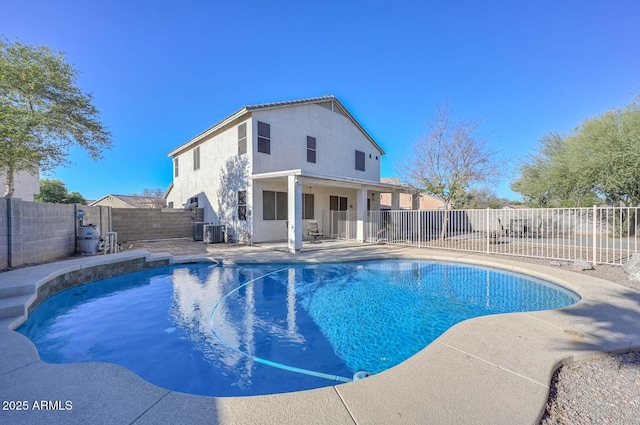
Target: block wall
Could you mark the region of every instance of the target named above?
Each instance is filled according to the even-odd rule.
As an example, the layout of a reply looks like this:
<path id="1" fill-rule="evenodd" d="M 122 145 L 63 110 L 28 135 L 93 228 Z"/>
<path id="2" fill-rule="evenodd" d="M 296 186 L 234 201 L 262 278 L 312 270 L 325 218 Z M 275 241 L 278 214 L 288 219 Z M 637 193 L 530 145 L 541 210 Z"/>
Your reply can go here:
<path id="1" fill-rule="evenodd" d="M 152 209 L 114 208 L 111 210 L 112 216 L 112 230 L 118 233 L 118 240 L 120 243 L 132 241 L 162 239 L 192 237 L 193 233 L 193 221 L 203 221 L 203 208 L 196 209 L 194 216 L 191 212 L 180 209 Z"/>
<path id="2" fill-rule="evenodd" d="M 77 223 L 76 214 L 77 209 L 83 209 L 85 214 L 85 223 L 90 223 L 98 225 L 102 233 L 110 230 L 110 223 L 111 215 L 109 207 L 27 202 L 16 198 L 10 199 L 0 199 L 0 270 L 34 264 L 44 263 L 61 259 L 75 255 L 76 251 Z"/>

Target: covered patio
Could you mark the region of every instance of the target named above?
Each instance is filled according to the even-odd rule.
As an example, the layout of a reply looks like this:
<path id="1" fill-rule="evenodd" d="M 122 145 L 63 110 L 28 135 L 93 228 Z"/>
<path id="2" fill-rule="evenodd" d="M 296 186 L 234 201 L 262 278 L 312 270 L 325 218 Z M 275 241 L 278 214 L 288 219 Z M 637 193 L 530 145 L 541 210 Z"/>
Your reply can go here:
<path id="1" fill-rule="evenodd" d="M 354 234 L 356 242 L 365 242 L 365 224 L 368 211 L 380 211 L 380 193 L 391 193 L 392 209 L 399 209 L 399 194 L 404 193 L 411 193 L 412 189 L 407 186 L 308 173 L 301 170 L 288 170 L 280 172 L 257 174 L 251 175 L 253 192 L 253 242 L 260 243 L 286 240 L 288 252 L 297 253 L 303 248 L 302 241 L 308 233 L 308 224 L 310 220 L 318 222 L 319 233 L 328 236 L 336 233 L 336 229 L 330 218 L 330 212 L 335 211 L 356 214 Z"/>

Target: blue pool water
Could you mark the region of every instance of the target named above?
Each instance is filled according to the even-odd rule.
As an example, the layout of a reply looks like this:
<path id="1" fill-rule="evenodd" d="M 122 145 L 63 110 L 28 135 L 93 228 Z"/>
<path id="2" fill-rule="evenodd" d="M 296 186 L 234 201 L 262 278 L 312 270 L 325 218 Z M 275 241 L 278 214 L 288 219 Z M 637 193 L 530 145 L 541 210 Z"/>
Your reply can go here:
<path id="1" fill-rule="evenodd" d="M 194 264 L 148 270 L 94 282 L 59 293 L 41 303 L 19 330 L 35 343 L 44 362 L 57 363 L 101 361 L 122 365 L 152 383 L 171 390 L 193 394 L 223 396 L 253 395 L 295 391 L 331 385 L 350 380 L 357 371 L 379 373 L 405 360 L 422 349 L 455 324 L 469 318 L 490 314 L 559 308 L 577 302 L 577 295 L 555 285 L 528 277 L 485 268 L 412 260 L 386 260 L 312 265 L 230 265 Z"/>

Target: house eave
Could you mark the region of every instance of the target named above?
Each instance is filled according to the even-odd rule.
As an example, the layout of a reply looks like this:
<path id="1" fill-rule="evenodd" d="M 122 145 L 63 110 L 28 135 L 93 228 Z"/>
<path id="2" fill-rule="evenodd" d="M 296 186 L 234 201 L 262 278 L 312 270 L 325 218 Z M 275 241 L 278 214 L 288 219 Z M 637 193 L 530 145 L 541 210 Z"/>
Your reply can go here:
<path id="1" fill-rule="evenodd" d="M 408 186 L 385 183 L 359 179 L 342 177 L 331 175 L 320 174 L 304 172 L 299 169 L 294 169 L 282 171 L 256 174 L 251 175 L 251 180 L 258 180 L 284 178 L 291 176 L 295 176 L 306 182 L 314 182 L 327 185 L 332 185 L 357 189 L 365 188 L 368 190 L 373 190 L 383 192 L 390 192 L 413 193 L 414 189 Z"/>
<path id="2" fill-rule="evenodd" d="M 246 106 L 239 110 L 206 130 L 175 149 L 171 151 L 166 155 L 169 157 L 173 157 L 182 152 L 183 151 L 187 150 L 193 146 L 225 126 L 234 121 L 239 119 L 245 115 L 250 113 Z"/>
<path id="3" fill-rule="evenodd" d="M 193 147 L 212 134 L 246 115 L 250 115 L 254 111 L 259 111 L 319 103 L 319 102 L 330 101 L 334 102 L 336 106 L 340 108 L 342 115 L 352 122 L 358 129 L 374 146 L 379 152 L 380 156 L 386 154 L 381 147 L 348 110 L 336 97 L 331 95 L 321 97 L 292 101 L 274 102 L 243 107 L 226 118 L 181 145 L 167 154 L 168 157 L 173 157 Z"/>

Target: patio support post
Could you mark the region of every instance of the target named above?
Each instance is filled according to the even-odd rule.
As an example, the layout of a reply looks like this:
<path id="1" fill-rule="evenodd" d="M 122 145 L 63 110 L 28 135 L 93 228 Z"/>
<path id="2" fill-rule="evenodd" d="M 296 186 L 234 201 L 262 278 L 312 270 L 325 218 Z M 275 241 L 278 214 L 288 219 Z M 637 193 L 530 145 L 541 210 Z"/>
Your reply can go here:
<path id="1" fill-rule="evenodd" d="M 391 193 L 391 209 L 395 211 L 400 209 L 400 193 L 396 191 L 395 191 Z"/>
<path id="2" fill-rule="evenodd" d="M 296 253 L 300 252 L 302 245 L 302 182 L 294 175 L 288 175 L 288 248 L 291 253 Z"/>
<path id="3" fill-rule="evenodd" d="M 360 189 L 357 189 L 356 196 L 356 238 L 357 242 L 361 243 L 365 242 L 365 225 L 367 209 L 367 191 L 364 187 Z"/>

